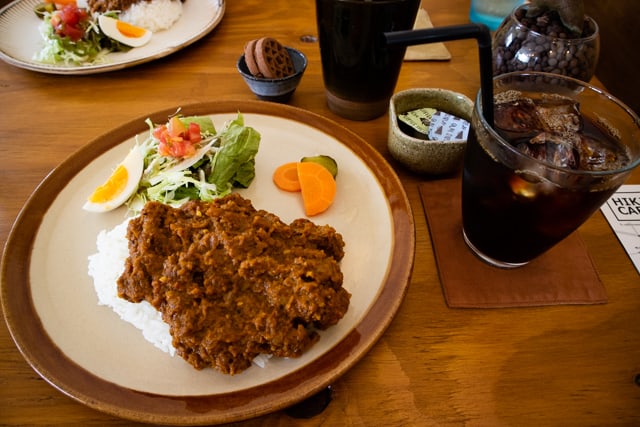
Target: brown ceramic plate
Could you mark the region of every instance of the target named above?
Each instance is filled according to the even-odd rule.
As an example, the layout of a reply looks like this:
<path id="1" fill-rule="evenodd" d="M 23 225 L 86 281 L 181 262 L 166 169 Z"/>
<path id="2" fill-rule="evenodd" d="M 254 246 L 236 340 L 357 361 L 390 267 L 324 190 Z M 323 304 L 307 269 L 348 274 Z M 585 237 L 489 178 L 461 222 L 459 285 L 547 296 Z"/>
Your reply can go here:
<path id="1" fill-rule="evenodd" d="M 144 117 L 138 118 L 87 144 L 53 171 L 37 188 L 20 213 L 5 247 L 2 268 L 2 301 L 5 318 L 12 335 L 23 356 L 40 375 L 59 390 L 90 407 L 120 417 L 140 421 L 176 425 L 200 425 L 237 421 L 276 411 L 298 402 L 328 386 L 363 357 L 384 332 L 399 308 L 405 294 L 412 269 L 415 244 L 413 217 L 408 200 L 398 177 L 380 154 L 354 133 L 321 116 L 289 106 L 255 101 L 226 101 L 182 107 L 183 115 L 211 115 L 218 129 L 241 110 L 246 124 L 262 133 L 261 149 L 256 159 L 256 178 L 249 189 L 242 191 L 256 207 L 276 213 L 287 222 L 304 215 L 299 195 L 278 191 L 270 179 L 275 166 L 307 155 L 328 154 L 339 162 L 338 194 L 333 206 L 312 221 L 333 226 L 344 236 L 346 255 L 342 262 L 344 285 L 352 294 L 350 309 L 339 324 L 321 333 L 320 341 L 299 359 L 271 358 L 263 369 L 255 366 L 233 377 L 209 369 L 198 372 L 179 357 L 172 357 L 151 345 L 136 328 L 121 320 L 110 308 L 98 305 L 92 280 L 87 273 L 87 256 L 96 252 L 95 239 L 100 230 L 112 228 L 126 219 L 124 207 L 105 214 L 90 213 L 80 209 L 88 193 L 105 179 L 134 143 L 136 134 L 148 135 Z M 151 113 L 150 118 L 156 123 L 165 121 L 176 109 Z"/>

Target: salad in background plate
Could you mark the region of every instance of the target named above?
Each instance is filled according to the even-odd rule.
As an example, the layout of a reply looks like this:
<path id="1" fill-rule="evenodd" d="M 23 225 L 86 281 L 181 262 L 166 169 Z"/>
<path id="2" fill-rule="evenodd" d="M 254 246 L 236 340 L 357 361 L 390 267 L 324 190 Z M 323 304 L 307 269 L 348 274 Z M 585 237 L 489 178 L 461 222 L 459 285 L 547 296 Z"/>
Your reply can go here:
<path id="1" fill-rule="evenodd" d="M 48 0 L 35 6 L 34 11 L 42 20 L 39 30 L 44 42 L 43 47 L 35 54 L 33 59 L 39 62 L 50 64 L 82 65 L 100 63 L 104 61 L 105 55 L 111 52 L 125 52 L 133 48 L 144 46 L 151 40 L 153 34 L 151 30 L 120 19 L 120 11 L 108 11 L 104 13 L 92 13 L 85 2 L 70 0 Z M 162 9 L 144 11 L 140 13 L 162 13 Z M 170 1 L 166 0 L 155 7 L 163 8 L 163 4 Z"/>

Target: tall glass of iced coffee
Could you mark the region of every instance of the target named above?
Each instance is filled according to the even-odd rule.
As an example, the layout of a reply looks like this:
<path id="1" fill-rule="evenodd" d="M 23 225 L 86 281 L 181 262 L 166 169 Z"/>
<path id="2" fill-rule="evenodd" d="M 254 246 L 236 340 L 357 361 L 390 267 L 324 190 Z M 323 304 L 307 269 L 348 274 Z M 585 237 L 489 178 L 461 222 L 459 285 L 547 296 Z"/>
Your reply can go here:
<path id="1" fill-rule="evenodd" d="M 471 250 L 486 262 L 499 267 L 508 268 L 522 266 L 543 253 L 574 231 L 600 207 L 619 187 L 640 162 L 640 120 L 636 114 L 614 97 L 584 82 L 563 76 L 541 73 L 509 73 L 494 78 L 494 124 L 488 123 L 483 114 L 480 93 L 475 103 L 464 161 L 462 188 L 462 210 L 464 238 Z"/>

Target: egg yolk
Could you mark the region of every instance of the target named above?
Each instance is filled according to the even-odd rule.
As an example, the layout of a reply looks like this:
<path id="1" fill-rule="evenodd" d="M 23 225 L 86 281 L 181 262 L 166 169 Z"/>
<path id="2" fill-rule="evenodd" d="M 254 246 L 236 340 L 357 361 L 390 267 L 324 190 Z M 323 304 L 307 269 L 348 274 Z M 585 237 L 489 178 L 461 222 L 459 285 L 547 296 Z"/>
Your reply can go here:
<path id="1" fill-rule="evenodd" d="M 123 21 L 118 20 L 116 23 L 116 27 L 121 34 L 128 37 L 135 38 L 139 38 L 143 36 L 147 31 L 143 28 L 135 26 Z"/>
<path id="2" fill-rule="evenodd" d="M 106 182 L 95 190 L 88 200 L 93 203 L 104 203 L 111 200 L 123 191 L 128 181 L 128 170 L 120 164 Z"/>

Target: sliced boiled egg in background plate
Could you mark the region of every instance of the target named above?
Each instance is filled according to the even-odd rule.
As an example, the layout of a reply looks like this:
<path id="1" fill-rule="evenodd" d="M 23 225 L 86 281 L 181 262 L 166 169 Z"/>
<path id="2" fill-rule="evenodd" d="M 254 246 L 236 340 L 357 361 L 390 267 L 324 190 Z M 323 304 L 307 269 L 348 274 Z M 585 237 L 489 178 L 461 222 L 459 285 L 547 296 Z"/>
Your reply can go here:
<path id="1" fill-rule="evenodd" d="M 152 34 L 152 32 L 144 28 L 136 26 L 126 22 L 104 15 L 100 15 L 98 21 L 101 31 L 107 36 L 125 45 L 132 47 L 141 47 L 150 41 Z"/>
<path id="2" fill-rule="evenodd" d="M 124 204 L 137 189 L 142 175 L 144 163 L 144 158 L 140 149 L 136 145 L 129 153 L 121 163 L 116 168 L 105 183 L 95 189 L 93 193 L 89 196 L 87 202 L 83 205 L 83 209 L 92 212 L 106 212 L 114 209 Z"/>

